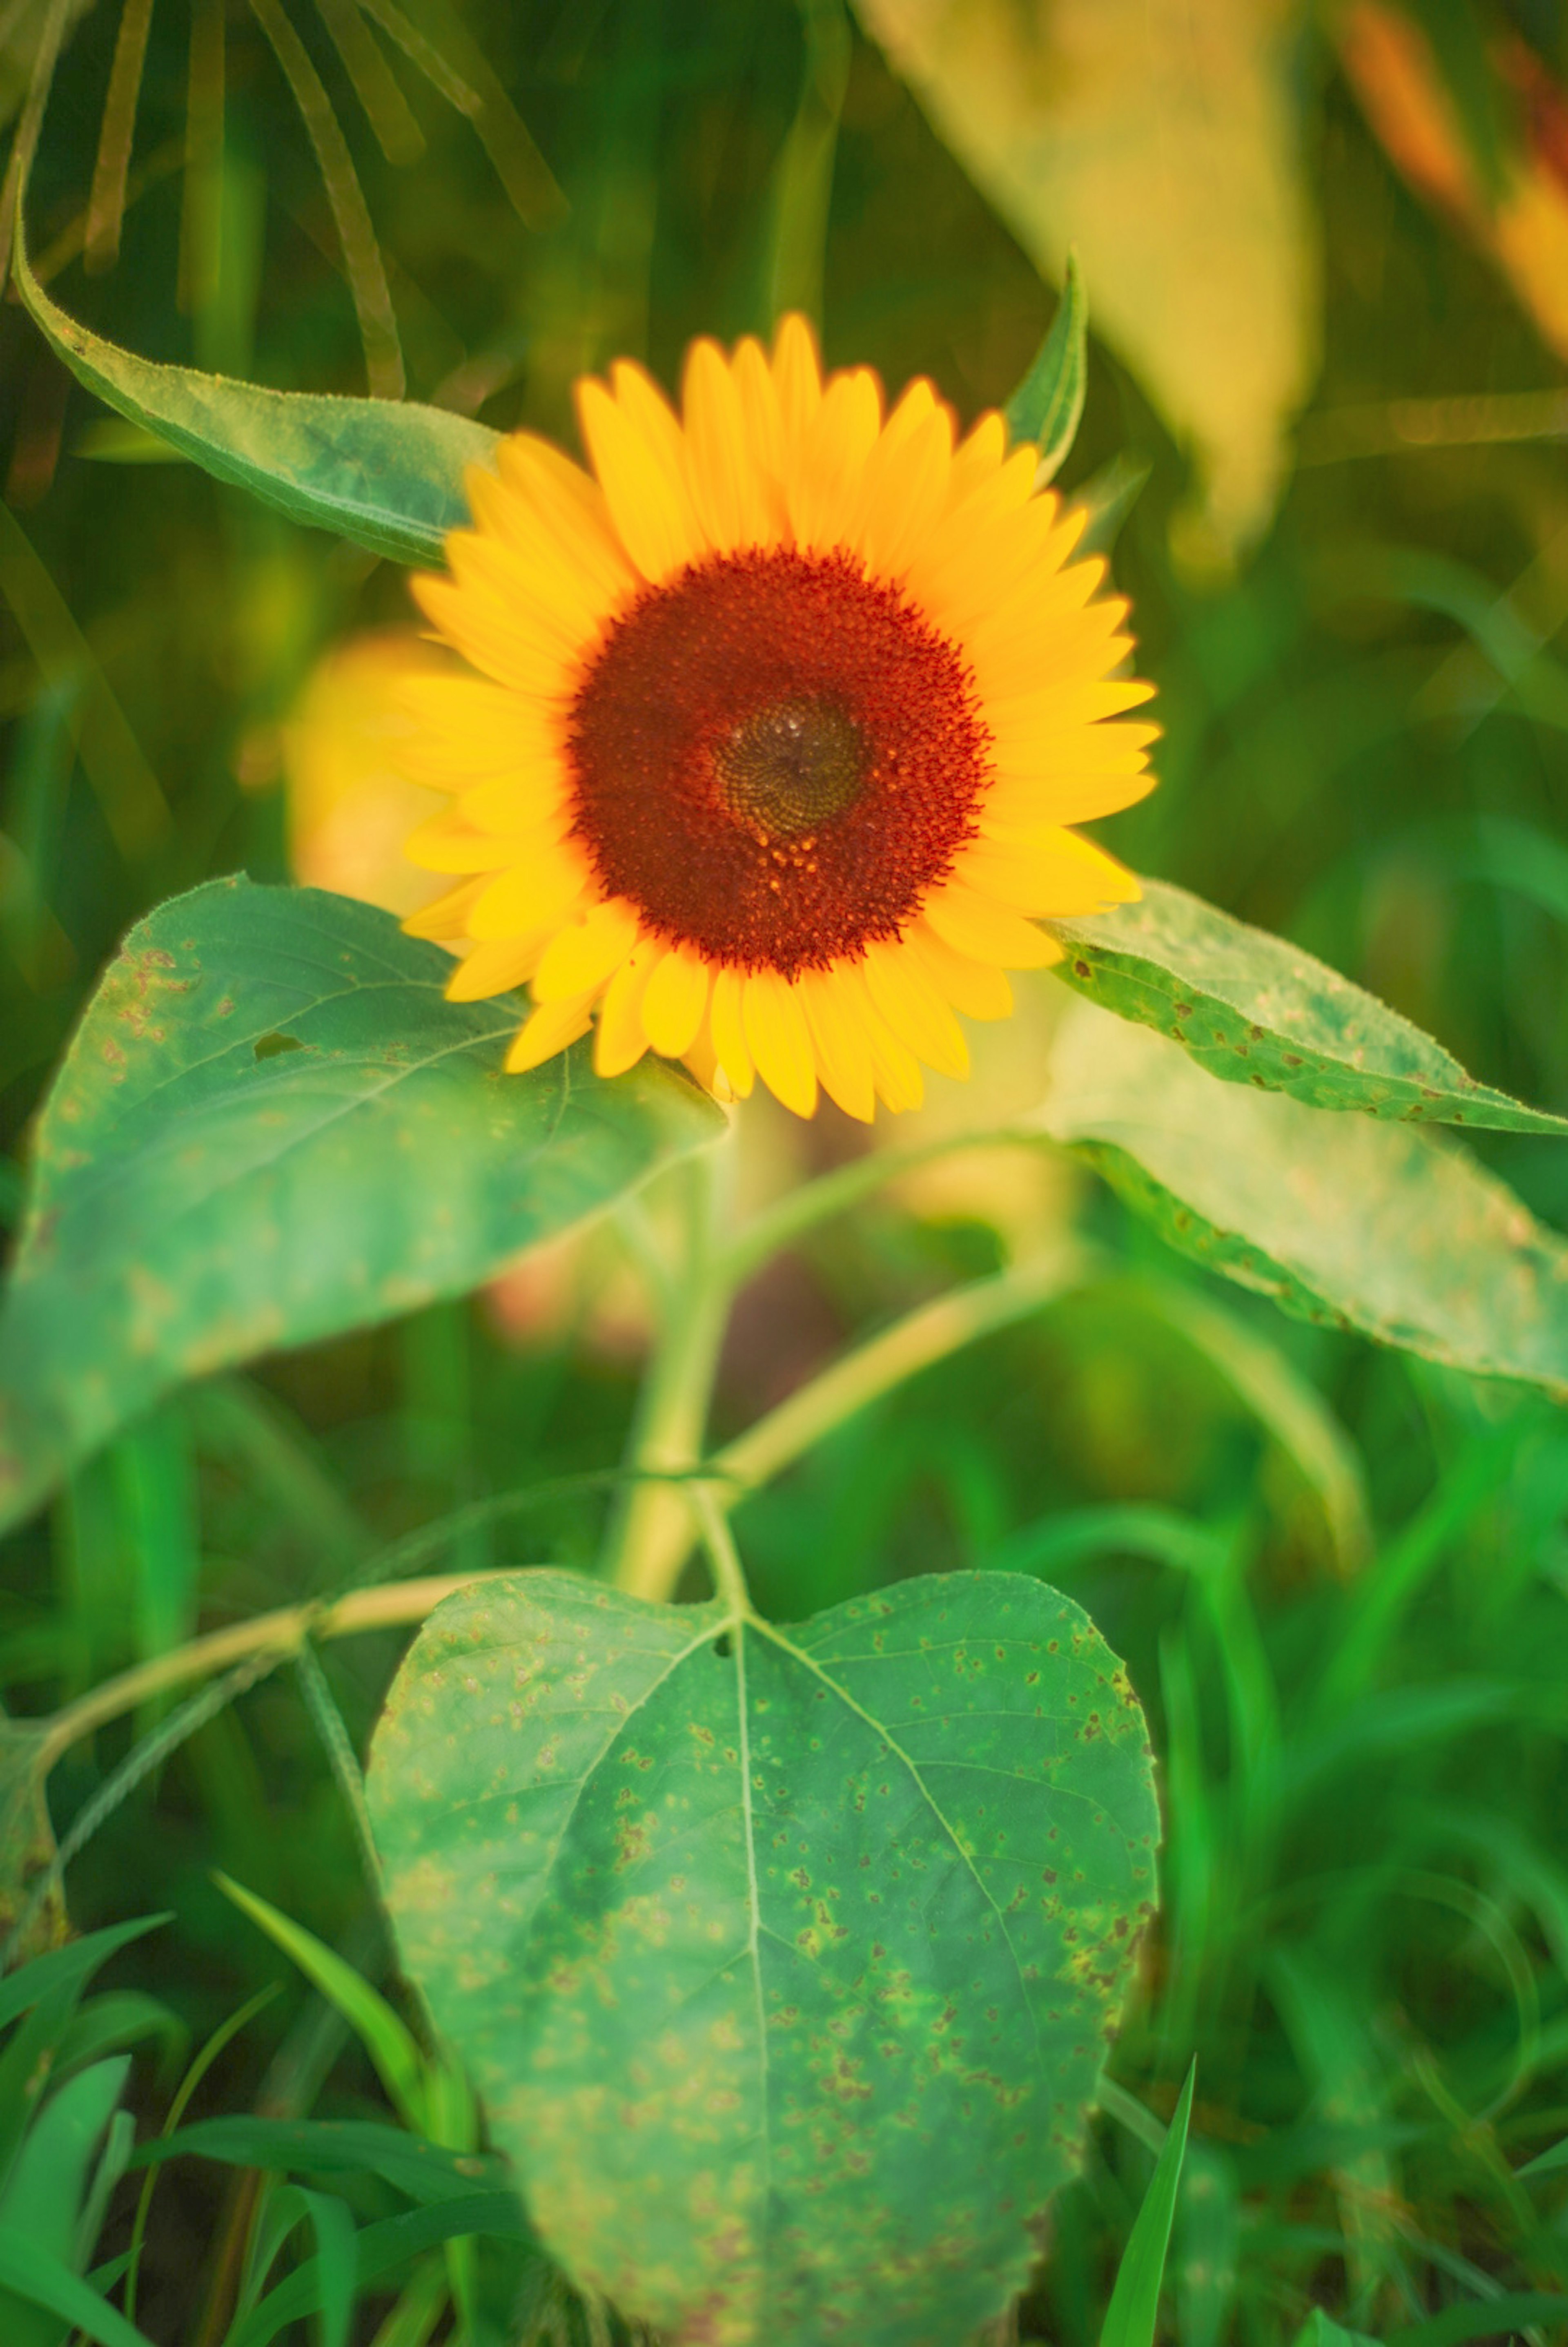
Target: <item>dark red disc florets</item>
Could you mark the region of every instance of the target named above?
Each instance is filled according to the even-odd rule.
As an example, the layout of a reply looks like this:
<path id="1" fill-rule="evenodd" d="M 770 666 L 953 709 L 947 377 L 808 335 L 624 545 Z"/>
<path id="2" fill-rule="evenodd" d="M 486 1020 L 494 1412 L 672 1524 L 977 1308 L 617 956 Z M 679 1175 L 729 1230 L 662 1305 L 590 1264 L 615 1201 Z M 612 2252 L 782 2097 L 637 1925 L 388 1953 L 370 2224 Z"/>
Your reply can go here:
<path id="1" fill-rule="evenodd" d="M 716 960 L 796 975 L 897 935 L 974 831 L 974 812 L 987 777 L 989 741 L 971 679 L 957 652 L 892 586 L 869 579 L 847 557 L 778 549 L 715 557 L 643 593 L 612 626 L 589 665 L 569 712 L 568 740 L 578 836 L 606 893 L 632 900 L 655 929 Z"/>

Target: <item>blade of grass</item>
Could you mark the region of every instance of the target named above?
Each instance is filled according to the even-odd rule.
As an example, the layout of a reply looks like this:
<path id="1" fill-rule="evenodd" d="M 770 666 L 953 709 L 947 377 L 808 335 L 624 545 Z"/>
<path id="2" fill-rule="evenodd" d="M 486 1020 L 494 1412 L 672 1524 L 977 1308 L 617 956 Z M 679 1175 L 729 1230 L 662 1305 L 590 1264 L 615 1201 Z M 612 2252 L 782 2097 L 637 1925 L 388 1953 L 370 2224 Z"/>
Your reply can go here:
<path id="1" fill-rule="evenodd" d="M 424 152 L 425 139 L 383 54 L 355 0 L 316 0 L 319 12 L 384 156 L 394 165 L 407 165 Z"/>
<path id="2" fill-rule="evenodd" d="M 360 2037 L 401 2117 L 417 2133 L 425 2134 L 426 2064 L 415 2039 L 391 2006 L 351 1965 L 307 1930 L 221 1873 L 213 1877 L 220 1890 L 260 1927 L 337 2008 Z"/>
<path id="3" fill-rule="evenodd" d="M 225 122 L 226 0 L 191 0 L 188 72 L 185 153 L 178 271 L 178 303 L 185 314 L 199 314 L 209 309 L 216 298 L 221 266 L 221 221 Z"/>
<path id="4" fill-rule="evenodd" d="M 101 2347 L 154 2347 L 152 2342 L 60 2260 L 49 2255 L 28 2237 L 8 2227 L 0 2229 L 0 2286 L 30 2303 L 46 2309 Z"/>
<path id="5" fill-rule="evenodd" d="M 101 273 L 112 268 L 118 256 L 126 201 L 127 183 L 152 12 L 152 0 L 123 0 L 108 88 L 106 98 L 89 200 L 84 261 L 88 273 Z"/>
<path id="6" fill-rule="evenodd" d="M 1186 2146 L 1196 2070 L 1196 2061 L 1191 2065 L 1166 2142 L 1123 2256 L 1100 2338 L 1100 2347 L 1153 2347 L 1158 2317 L 1160 2293 Z"/>
<path id="7" fill-rule="evenodd" d="M 0 505 L 0 589 L 46 683 L 58 690 L 67 679 L 80 682 L 77 753 L 117 846 L 128 862 L 136 863 L 168 833 L 172 820 L 168 801 L 90 648 L 58 587 L 9 508 Z"/>
<path id="8" fill-rule="evenodd" d="M 165 2142 L 175 2135 L 187 2106 L 210 2067 L 237 2035 L 280 1992 L 278 1983 L 270 1983 L 251 1997 L 213 2032 L 190 2064 L 172 2099 L 160 2133 Z M 124 2303 L 127 2318 L 134 2321 L 140 2261 L 152 2198 L 159 2170 L 157 2161 L 149 2158 L 148 2172 L 137 2201 L 126 2272 Z"/>
<path id="9" fill-rule="evenodd" d="M 380 247 L 346 140 L 330 98 L 297 31 L 279 0 L 249 0 L 252 11 L 275 52 L 311 140 L 335 222 L 365 354 L 368 390 L 372 397 L 401 400 L 406 388 L 401 345 Z"/>

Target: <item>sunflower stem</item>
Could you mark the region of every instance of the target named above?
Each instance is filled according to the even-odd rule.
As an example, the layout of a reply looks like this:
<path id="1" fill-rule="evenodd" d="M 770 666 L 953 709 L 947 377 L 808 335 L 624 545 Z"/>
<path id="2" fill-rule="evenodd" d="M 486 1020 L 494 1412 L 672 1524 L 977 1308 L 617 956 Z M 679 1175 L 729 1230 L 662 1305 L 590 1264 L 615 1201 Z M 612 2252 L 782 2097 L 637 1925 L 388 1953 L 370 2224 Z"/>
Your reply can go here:
<path id="1" fill-rule="evenodd" d="M 733 1136 L 677 1170 L 686 1208 L 678 1260 L 667 1283 L 659 1338 L 643 1386 L 625 1462 L 631 1477 L 612 1516 L 601 1564 L 606 1576 L 629 1593 L 657 1600 L 668 1599 L 699 1527 L 690 1489 L 660 1478 L 684 1475 L 700 1460 L 714 1379 L 735 1286 L 725 1268 L 723 1244 L 733 1184 Z"/>

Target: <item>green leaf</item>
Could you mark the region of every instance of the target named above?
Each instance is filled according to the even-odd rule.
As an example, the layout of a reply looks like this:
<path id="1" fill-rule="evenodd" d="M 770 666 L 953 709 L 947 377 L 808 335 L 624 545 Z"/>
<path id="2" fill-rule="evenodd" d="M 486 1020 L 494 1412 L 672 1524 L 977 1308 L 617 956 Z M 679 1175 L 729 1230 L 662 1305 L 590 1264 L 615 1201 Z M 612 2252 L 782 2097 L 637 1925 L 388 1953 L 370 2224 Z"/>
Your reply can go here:
<path id="1" fill-rule="evenodd" d="M 132 931 L 88 1009 L 39 1122 L 26 1224 L 0 1315 L 0 1526 L 28 1512 L 72 1463 L 177 1382 L 272 1349 L 375 1322 L 477 1285 L 522 1249 L 620 1197 L 667 1160 L 721 1131 L 722 1114 L 689 1081 L 659 1061 L 605 1083 L 580 1050 L 521 1077 L 503 1074 L 504 1046 L 524 1013 L 514 999 L 457 1005 L 443 999 L 451 959 L 437 947 L 405 937 L 390 916 L 334 895 L 221 880 L 159 907 Z"/>
<path id="2" fill-rule="evenodd" d="M 1122 2259 L 1101 2336 L 1100 2347 L 1153 2347 L 1158 2318 L 1160 2292 L 1186 2150 L 1196 2069 L 1196 2060 L 1191 2065 L 1163 2148 Z"/>
<path id="3" fill-rule="evenodd" d="M 260 1897 L 219 1873 L 215 1878 L 220 1889 L 288 1954 L 352 2028 L 370 2056 L 394 2106 L 410 2125 L 422 2127 L 425 2103 L 424 2060 L 415 2038 L 384 1998 L 347 1962 L 309 1932 Z"/>
<path id="4" fill-rule="evenodd" d="M 400 2128 L 371 2121 L 288 2121 L 245 2116 L 204 2120 L 142 2146 L 130 2165 L 145 2168 L 176 2157 L 197 2156 L 236 2166 L 318 2175 L 339 2173 L 376 2175 L 414 2200 L 428 2203 L 470 2196 L 482 2186 L 502 2187 L 506 2180 L 500 2163 L 487 2154 L 456 2152 Z"/>
<path id="5" fill-rule="evenodd" d="M 1088 1161 L 1177 1249 L 1307 1319 L 1345 1327 L 1475 1374 L 1520 1378 L 1568 1397 L 1568 1247 L 1456 1143 L 1365 1118 L 1322 1114 L 1289 1099 L 1217 1083 L 1172 1042 L 1080 1003 L 1064 1019 L 1053 1046 L 1053 1086 L 1038 1124 Z"/>
<path id="6" fill-rule="evenodd" d="M 1040 453 L 1036 486 L 1051 481 L 1072 447 L 1083 412 L 1087 379 L 1087 303 L 1075 252 L 1068 251 L 1063 292 L 1050 328 L 1031 367 L 1003 411 L 1012 441 L 1034 441 Z"/>
<path id="7" fill-rule="evenodd" d="M 1568 2320 L 1568 2295 L 1521 2291 L 1452 2306 L 1428 2321 L 1392 2334 L 1387 2347 L 1461 2347 L 1461 2342 L 1495 2342 L 1522 2330 L 1526 2325 L 1562 2324 Z"/>
<path id="8" fill-rule="evenodd" d="M 87 2192 L 91 2160 L 121 2096 L 130 2065 L 124 2056 L 87 2068 L 49 2097 L 28 2130 L 0 2198 L 0 2232 L 11 2231 L 69 2269 L 76 2270 L 78 2220 Z M 69 2328 L 56 2311 L 25 2302 L 0 2288 L 0 2335 L 9 2347 L 55 2347 Z"/>
<path id="9" fill-rule="evenodd" d="M 361 2229 L 356 2239 L 357 2276 L 364 2287 L 433 2247 L 451 2240 L 481 2238 L 532 2243 L 532 2234 L 515 2194 L 493 2192 L 412 2210 Z M 224 2347 L 265 2347 L 287 2325 L 320 2309 L 323 2279 L 319 2260 L 312 2257 L 273 2290 L 228 2337 Z"/>
<path id="10" fill-rule="evenodd" d="M 565 1573 L 543 1573 L 490 1583 L 438 1609 L 404 1663 L 376 1735 L 367 1786 L 402 1954 L 485 2099 L 492 2137 L 515 2161 L 541 2238 L 576 2281 L 677 2337 L 815 2347 L 830 2332 L 874 2347 L 950 2347 L 1003 2308 L 1027 2273 L 1031 2217 L 1076 2167 L 1096 2081 L 1154 1896 L 1157 1821 L 1145 1726 L 1125 1676 L 1077 1606 L 1028 1580 L 981 1573 L 908 1582 L 783 1631 L 716 1602 L 680 1609 L 650 1604 Z"/>
<path id="11" fill-rule="evenodd" d="M 29 2305 L 48 2311 L 102 2347 L 152 2347 L 152 2343 L 70 2269 L 27 2236 L 0 2225 L 0 2291 L 11 2292 Z"/>
<path id="12" fill-rule="evenodd" d="M 1564 2138 L 1519 2169 L 1517 2173 L 1521 2178 L 1543 2175 L 1568 2167 L 1568 2138 Z"/>
<path id="13" fill-rule="evenodd" d="M 0 1980 L 0 2028 L 31 2009 L 59 1987 L 84 1985 L 93 1973 L 121 1948 L 172 1920 L 168 1913 L 139 1918 L 86 1935 L 32 1960 Z"/>
<path id="14" fill-rule="evenodd" d="M 499 435 L 465 416 L 414 403 L 280 392 L 139 357 L 92 333 L 57 307 L 31 272 L 17 220 L 15 272 L 24 302 L 57 354 L 81 383 L 122 415 L 226 482 L 239 486 L 296 520 L 333 530 L 373 553 L 408 563 L 440 559 L 445 533 L 469 518 L 462 476 L 467 465 L 491 466 Z"/>
<path id="15" fill-rule="evenodd" d="M 1358 1110 L 1380 1118 L 1568 1135 L 1568 1121 L 1528 1106 L 1476 1081 L 1435 1040 L 1365 991 L 1289 942 L 1245 924 L 1186 891 L 1145 880 L 1142 901 L 1102 916 L 1047 924 L 1069 950 L 1057 974 L 1108 1010 L 1175 1039 L 1211 1074 L 1226 1081 L 1287 1093 L 1317 1108 Z"/>
<path id="16" fill-rule="evenodd" d="M 1334 2321 L 1320 2309 L 1315 2309 L 1295 2341 L 1294 2347 L 1379 2347 L 1379 2342 L 1363 2333 L 1349 2332 Z"/>

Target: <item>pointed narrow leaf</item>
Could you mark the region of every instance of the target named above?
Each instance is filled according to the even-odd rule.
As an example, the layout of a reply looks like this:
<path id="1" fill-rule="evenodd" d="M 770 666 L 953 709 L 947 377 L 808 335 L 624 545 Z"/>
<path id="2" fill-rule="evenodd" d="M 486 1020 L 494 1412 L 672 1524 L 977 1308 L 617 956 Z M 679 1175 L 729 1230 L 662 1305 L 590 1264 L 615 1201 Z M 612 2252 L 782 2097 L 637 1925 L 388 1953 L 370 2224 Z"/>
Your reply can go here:
<path id="1" fill-rule="evenodd" d="M 351 1964 L 312 1933 L 254 1893 L 219 1872 L 215 1878 L 219 1889 L 292 1960 L 353 2029 L 375 2067 L 390 2099 L 409 2127 L 423 2124 L 425 2097 L 423 2056 L 410 2030 L 384 1998 Z"/>
<path id="2" fill-rule="evenodd" d="M 722 1114 L 691 1082 L 657 1062 L 609 1083 L 595 1078 L 582 1050 L 520 1077 L 502 1073 L 505 1043 L 525 1013 L 513 998 L 463 1006 L 443 999 L 452 961 L 438 947 L 405 937 L 388 914 L 326 893 L 221 880 L 159 907 L 132 931 L 88 1009 L 39 1122 L 24 1235 L 0 1307 L 0 1525 L 35 1507 L 70 1463 L 178 1382 L 270 1350 L 372 1323 L 476 1286 L 520 1250 L 616 1200 L 666 1162 L 721 1132 Z"/>
<path id="3" fill-rule="evenodd" d="M 1036 442 L 1040 461 L 1036 486 L 1050 482 L 1069 453 L 1077 431 L 1085 398 L 1087 368 L 1087 303 L 1076 255 L 1069 251 L 1062 296 L 1048 333 L 1030 369 L 1007 403 L 1003 412 L 1011 440 Z"/>
<path id="4" fill-rule="evenodd" d="M 1319 1108 L 1358 1110 L 1380 1118 L 1568 1135 L 1568 1120 L 1537 1110 L 1478 1082 L 1437 1042 L 1363 989 L 1286 940 L 1248 926 L 1180 888 L 1145 880 L 1141 901 L 1103 916 L 1048 924 L 1069 950 L 1058 975 L 1100 1006 L 1175 1039 L 1209 1072 L 1225 1081 L 1278 1091 Z"/>
<path id="5" fill-rule="evenodd" d="M 1346 2330 L 1333 2321 L 1320 2309 L 1315 2309 L 1294 2342 L 1294 2347 L 1380 2347 L 1380 2343 L 1363 2333 Z"/>
<path id="6" fill-rule="evenodd" d="M 101 2347 L 153 2347 L 153 2343 L 83 2280 L 28 2236 L 0 2224 L 0 2291 L 9 2291 L 28 2305 L 47 2311 Z"/>
<path id="7" fill-rule="evenodd" d="M 494 2137 L 516 2163 L 541 2237 L 575 2278 L 677 2342 L 809 2347 L 840 2336 L 872 2347 L 953 2347 L 1003 2306 L 1027 2273 L 1031 2217 L 1076 2167 L 1097 2078 L 1154 1895 L 1157 1821 L 1145 1726 L 1125 1676 L 1078 1607 L 1036 1583 L 975 1572 L 902 1583 L 786 1631 L 708 1605 L 656 1606 L 561 1573 L 498 1581 L 437 1611 L 403 1666 L 377 1733 L 367 1785 L 402 1957 L 482 2092 Z"/>
<path id="8" fill-rule="evenodd" d="M 1473 1373 L 1521 1378 L 1568 1398 L 1568 1246 L 1456 1143 L 1362 1117 L 1323 1114 L 1288 1098 L 1216 1082 L 1173 1042 L 1079 1002 L 1064 1020 L 1053 1049 L 1053 1089 L 1038 1118 L 1040 1127 L 1088 1160 L 1174 1246 L 1301 1317 L 1353 1329 Z"/>
<path id="9" fill-rule="evenodd" d="M 240 487 L 299 521 L 332 530 L 376 554 L 412 564 L 440 559 L 445 533 L 468 519 L 462 477 L 466 465 L 491 463 L 499 435 L 468 418 L 416 403 L 281 392 L 142 358 L 90 332 L 54 303 L 29 267 L 18 224 L 15 268 L 24 302 L 67 368 L 104 402 L 226 482 Z"/>
<path id="10" fill-rule="evenodd" d="M 1185 2156 L 1196 2077 L 1196 2061 L 1191 2065 L 1163 2148 L 1122 2259 L 1101 2336 L 1100 2347 L 1153 2347 L 1158 2319 L 1160 2292 Z"/>

